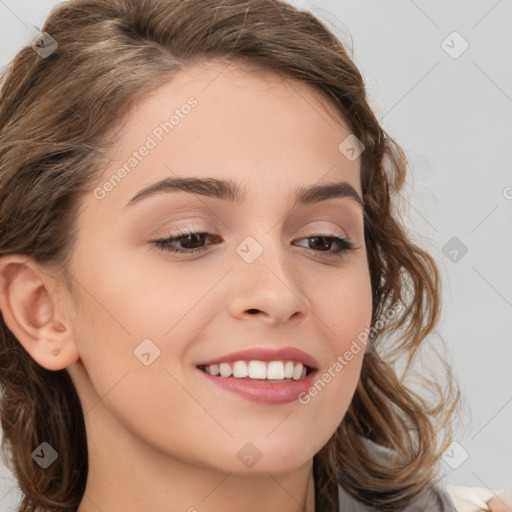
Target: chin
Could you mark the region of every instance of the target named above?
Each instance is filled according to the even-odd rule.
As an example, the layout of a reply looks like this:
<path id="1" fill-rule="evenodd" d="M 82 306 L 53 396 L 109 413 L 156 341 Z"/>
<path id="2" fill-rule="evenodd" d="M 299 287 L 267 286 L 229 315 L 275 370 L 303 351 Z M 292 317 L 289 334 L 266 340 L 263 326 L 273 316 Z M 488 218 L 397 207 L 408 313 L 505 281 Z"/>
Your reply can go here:
<path id="1" fill-rule="evenodd" d="M 237 446 L 235 450 L 228 448 L 218 457 L 216 466 L 220 471 L 233 472 L 239 474 L 246 474 L 268 476 L 268 473 L 275 474 L 292 472 L 310 463 L 315 453 L 315 447 L 304 446 L 304 444 L 295 442 L 285 445 L 276 437 L 277 442 L 261 441 L 262 442 L 240 441 L 236 442 Z M 219 460 L 224 459 L 225 462 L 219 465 Z"/>

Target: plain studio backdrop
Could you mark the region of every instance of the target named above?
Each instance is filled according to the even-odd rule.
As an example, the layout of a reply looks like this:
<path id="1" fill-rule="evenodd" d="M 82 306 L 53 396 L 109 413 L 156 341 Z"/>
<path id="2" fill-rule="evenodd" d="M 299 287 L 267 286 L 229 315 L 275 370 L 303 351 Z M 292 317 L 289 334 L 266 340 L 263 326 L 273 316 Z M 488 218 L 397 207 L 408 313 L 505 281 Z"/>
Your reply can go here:
<path id="1" fill-rule="evenodd" d="M 512 496 L 512 120 L 512 0 L 444 1 L 428 0 L 335 0 L 301 1 L 289 0 L 293 5 L 310 10 L 327 23 L 349 47 L 353 58 L 365 77 L 372 105 L 384 128 L 404 148 L 411 165 L 403 200 L 408 225 L 416 242 L 431 252 L 440 266 L 443 282 L 443 312 L 438 331 L 448 348 L 450 361 L 460 382 L 471 418 L 470 422 L 463 420 L 453 444 L 443 457 L 442 467 L 445 484 L 501 489 Z M 4 68 L 21 48 L 32 42 L 51 8 L 59 2 L 52 0 L 0 0 L 0 69 Z M 19 497 L 19 490 L 10 472 L 0 463 L 0 511 L 14 510 Z"/>

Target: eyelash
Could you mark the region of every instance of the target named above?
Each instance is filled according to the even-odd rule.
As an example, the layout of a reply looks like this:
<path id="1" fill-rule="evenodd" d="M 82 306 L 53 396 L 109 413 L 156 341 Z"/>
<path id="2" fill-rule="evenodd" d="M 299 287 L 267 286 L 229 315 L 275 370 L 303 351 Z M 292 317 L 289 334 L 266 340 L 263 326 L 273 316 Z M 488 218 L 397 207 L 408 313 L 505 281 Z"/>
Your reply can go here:
<path id="1" fill-rule="evenodd" d="M 201 235 L 207 235 L 210 239 L 216 236 L 209 233 L 197 231 L 187 228 L 180 228 L 168 238 L 154 241 L 152 243 L 164 251 L 175 253 L 194 254 L 208 250 L 203 248 L 188 249 L 170 248 L 172 243 L 188 236 Z M 337 242 L 342 248 L 332 252 L 313 250 L 316 254 L 320 254 L 329 258 L 340 258 L 344 256 L 348 253 L 358 248 L 350 239 L 342 237 L 336 234 L 329 235 L 319 235 L 302 238 L 298 240 L 318 238 L 323 238 Z"/>

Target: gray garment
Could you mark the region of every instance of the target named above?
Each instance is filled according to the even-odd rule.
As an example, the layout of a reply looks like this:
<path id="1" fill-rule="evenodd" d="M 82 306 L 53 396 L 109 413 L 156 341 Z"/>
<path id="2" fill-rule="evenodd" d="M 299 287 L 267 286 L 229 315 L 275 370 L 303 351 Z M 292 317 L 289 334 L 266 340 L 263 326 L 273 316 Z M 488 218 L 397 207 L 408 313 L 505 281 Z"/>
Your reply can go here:
<path id="1" fill-rule="evenodd" d="M 457 512 L 449 495 L 444 485 L 437 483 L 430 490 L 405 509 L 404 512 Z M 338 485 L 339 503 L 339 512 L 379 512 L 378 508 L 361 503 L 344 490 L 340 485 Z M 395 452 L 389 448 L 381 446 L 370 440 L 364 439 L 371 453 L 375 455 L 375 460 L 380 461 L 384 461 Z"/>

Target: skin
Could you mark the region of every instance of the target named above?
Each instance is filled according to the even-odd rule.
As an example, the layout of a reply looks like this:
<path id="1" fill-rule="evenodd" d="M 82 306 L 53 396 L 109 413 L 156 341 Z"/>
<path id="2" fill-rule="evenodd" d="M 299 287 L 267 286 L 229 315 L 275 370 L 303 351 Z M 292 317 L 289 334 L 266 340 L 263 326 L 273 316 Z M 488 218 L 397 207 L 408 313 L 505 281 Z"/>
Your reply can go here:
<path id="1" fill-rule="evenodd" d="M 350 162 L 337 147 L 351 133 L 347 124 L 306 84 L 291 82 L 270 73 L 254 73 L 237 66 L 211 62 L 186 69 L 134 107 L 125 121 L 126 127 L 101 180 L 106 181 L 139 148 L 156 127 L 193 95 L 199 104 L 101 201 L 91 193 L 83 199 L 78 220 L 78 237 L 69 271 L 76 283 L 77 296 L 70 295 L 59 279 L 22 254 L 1 259 L 2 290 L 0 306 L 8 326 L 37 363 L 50 370 L 67 369 L 78 392 L 85 416 L 89 454 L 89 478 L 79 512 L 199 511 L 248 512 L 313 510 L 311 469 L 314 454 L 328 441 L 344 417 L 355 390 L 365 353 L 362 349 L 307 406 L 296 401 L 282 405 L 255 404 L 210 384 L 195 368 L 199 362 L 246 348 L 295 346 L 316 357 L 321 375 L 348 349 L 359 334 L 370 327 L 372 301 L 361 205 L 350 198 L 334 198 L 312 205 L 292 207 L 296 187 L 347 181 L 361 195 L 359 158 Z M 227 178 L 247 188 L 245 205 L 184 192 L 157 193 L 123 210 L 123 206 L 141 189 L 162 178 L 176 175 Z M 169 236 L 179 225 L 219 235 L 221 242 L 194 256 L 165 252 L 151 242 Z M 357 248 L 339 257 L 327 257 L 307 238 L 333 234 L 349 238 Z M 235 250 L 248 235 L 255 239 L 264 252 L 250 265 Z M 161 354 L 147 367 L 133 354 L 143 339 L 151 339 Z M 250 469 L 236 455 L 248 441 L 256 447 L 262 458 Z"/>
<path id="2" fill-rule="evenodd" d="M 488 509 L 492 512 L 508 512 L 512 511 L 512 499 L 506 497 L 502 498 L 494 497 L 487 502 Z"/>

